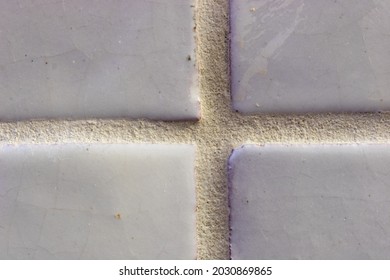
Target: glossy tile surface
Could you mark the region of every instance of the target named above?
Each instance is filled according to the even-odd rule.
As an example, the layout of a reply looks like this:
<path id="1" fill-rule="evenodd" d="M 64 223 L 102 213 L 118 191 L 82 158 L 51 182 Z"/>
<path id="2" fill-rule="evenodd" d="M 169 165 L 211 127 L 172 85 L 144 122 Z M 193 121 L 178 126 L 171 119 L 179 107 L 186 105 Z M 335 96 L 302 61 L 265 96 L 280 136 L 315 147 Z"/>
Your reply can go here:
<path id="1" fill-rule="evenodd" d="M 235 149 L 229 160 L 231 220 L 231 255 L 233 259 L 390 259 L 390 145 L 273 145 L 259 146 L 249 145 Z"/>
<path id="2" fill-rule="evenodd" d="M 129 145 L 123 144 L 81 145 L 69 144 L 67 145 L 43 145 L 3 146 L 0 150 L 0 259 L 196 259 L 195 218 L 194 147 L 189 145 Z"/>
<path id="3" fill-rule="evenodd" d="M 309 112 L 377 111 L 390 109 L 389 79 L 390 67 L 390 37 L 386 34 L 390 34 L 390 2 L 386 0 L 364 0 L 360 1 L 346 0 L 329 1 L 325 0 L 312 1 L 306 0 L 246 0 L 231 0 L 231 59 L 233 108 L 243 113 L 277 112 L 286 113 L 294 112 L 298 113 Z"/>
<path id="4" fill-rule="evenodd" d="M 0 121 L 43 118 L 145 118 L 169 120 L 182 119 L 195 119 L 199 117 L 198 91 L 195 58 L 193 7 L 194 1 L 134 0 L 130 1 L 118 0 L 106 1 L 78 0 L 16 1 L 0 0 Z"/>

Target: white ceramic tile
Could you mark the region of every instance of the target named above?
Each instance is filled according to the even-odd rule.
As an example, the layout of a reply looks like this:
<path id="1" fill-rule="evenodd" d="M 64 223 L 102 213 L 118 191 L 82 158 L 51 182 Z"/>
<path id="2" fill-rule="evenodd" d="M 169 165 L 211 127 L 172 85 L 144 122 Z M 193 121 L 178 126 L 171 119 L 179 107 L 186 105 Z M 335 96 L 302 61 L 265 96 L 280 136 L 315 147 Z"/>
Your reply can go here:
<path id="1" fill-rule="evenodd" d="M 389 79 L 390 69 L 390 35 L 390 2 L 386 0 L 318 0 L 314 1 L 308 0 L 231 0 L 231 37 L 232 93 L 235 109 L 244 113 L 277 112 L 302 112 L 377 111 L 390 109 Z"/>
<path id="2" fill-rule="evenodd" d="M 194 119 L 199 117 L 198 90 L 194 54 L 194 0 L 187 1 L 177 0 L 109 0 L 66 0 L 16 1 L 0 0 L 0 120 L 15 120 L 35 118 L 66 118 L 115 117 L 169 119 Z"/>
<path id="3" fill-rule="evenodd" d="M 230 159 L 231 247 L 232 259 L 390 259 L 390 145 L 295 145 L 291 146 L 275 145 L 258 146 L 250 145 L 236 149 Z"/>
<path id="4" fill-rule="evenodd" d="M 70 144 L 68 145 L 43 145 L 3 146 L 0 150 L 0 259 L 196 259 L 195 218 L 194 147 L 190 145 L 133 145 L 109 144 L 81 145 Z"/>

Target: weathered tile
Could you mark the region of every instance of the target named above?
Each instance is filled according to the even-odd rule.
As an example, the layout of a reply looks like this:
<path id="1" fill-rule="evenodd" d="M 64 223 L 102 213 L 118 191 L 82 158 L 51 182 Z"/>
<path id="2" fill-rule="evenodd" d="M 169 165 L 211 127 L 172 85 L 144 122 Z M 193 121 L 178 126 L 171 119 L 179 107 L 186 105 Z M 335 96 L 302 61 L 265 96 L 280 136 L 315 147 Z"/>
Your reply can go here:
<path id="1" fill-rule="evenodd" d="M 68 144 L 66 145 L 37 145 L 3 146 L 0 150 L 0 259 L 196 259 L 195 218 L 194 147 L 190 145 L 147 145 L 105 144 L 83 145 Z"/>
<path id="2" fill-rule="evenodd" d="M 249 1 L 231 0 L 231 27 L 232 95 L 235 110 L 245 113 L 276 112 L 304 112 L 377 111 L 390 109 L 390 96 L 388 90 L 390 86 L 389 74 L 390 70 L 390 37 L 385 34 L 390 34 L 390 2 L 386 0 L 364 0 L 360 1 L 346 0 L 329 1 L 325 0 L 312 1 L 306 0 L 275 0 Z"/>
<path id="3" fill-rule="evenodd" d="M 0 0 L 0 120 L 15 120 L 37 118 L 66 118 L 115 117 L 165 119 L 194 119 L 199 118 L 198 92 L 194 51 L 195 47 L 193 26 L 194 0 L 189 1 L 173 0 L 169 1 L 161 0 L 146 1 L 140 0 L 94 1 L 90 0 L 38 1 L 16 1 Z"/>
<path id="4" fill-rule="evenodd" d="M 233 259 L 390 259 L 390 150 L 388 145 L 272 145 L 260 146 L 248 145 L 234 150 L 229 161 L 230 171 L 231 237 L 231 255 Z"/>

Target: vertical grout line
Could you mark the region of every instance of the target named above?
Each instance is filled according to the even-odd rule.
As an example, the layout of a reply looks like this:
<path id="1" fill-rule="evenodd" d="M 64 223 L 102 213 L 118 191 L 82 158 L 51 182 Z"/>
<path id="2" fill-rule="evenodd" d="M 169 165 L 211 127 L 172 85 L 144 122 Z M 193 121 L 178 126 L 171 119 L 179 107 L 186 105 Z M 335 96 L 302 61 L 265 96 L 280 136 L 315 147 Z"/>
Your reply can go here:
<path id="1" fill-rule="evenodd" d="M 197 135 L 195 136 L 199 155 L 197 163 L 197 173 L 199 188 L 198 217 L 199 259 L 228 259 L 228 221 L 226 165 L 227 161 L 227 146 L 230 146 L 229 141 L 225 141 L 222 125 L 230 111 L 230 97 L 228 93 L 227 48 L 226 41 L 227 27 L 226 8 L 227 0 L 212 1 L 208 0 L 198 0 L 199 5 L 197 21 L 198 50 L 197 54 L 199 63 L 199 83 L 201 99 L 202 117 Z"/>

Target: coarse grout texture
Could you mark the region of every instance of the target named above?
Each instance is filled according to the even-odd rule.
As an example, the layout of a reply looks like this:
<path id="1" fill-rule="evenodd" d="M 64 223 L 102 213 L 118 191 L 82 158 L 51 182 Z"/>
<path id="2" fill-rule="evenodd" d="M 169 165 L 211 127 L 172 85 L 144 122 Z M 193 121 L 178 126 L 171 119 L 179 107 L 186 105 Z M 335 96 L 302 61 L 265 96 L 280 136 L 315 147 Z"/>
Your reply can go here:
<path id="1" fill-rule="evenodd" d="M 229 33 L 229 0 L 198 0 L 196 6 L 197 62 L 199 73 L 199 80 L 202 116 L 199 122 L 171 122 L 140 120 L 88 120 L 72 121 L 60 120 L 30 121 L 0 124 L 0 141 L 4 144 L 39 143 L 191 143 L 197 146 L 196 170 L 197 192 L 197 221 L 198 259 L 229 259 L 229 243 L 227 169 L 228 158 L 233 148 L 245 143 L 350 143 L 365 142 L 388 143 L 390 138 L 390 113 L 279 115 L 267 115 L 247 116 L 231 111 L 230 95 L 228 39 Z"/>

